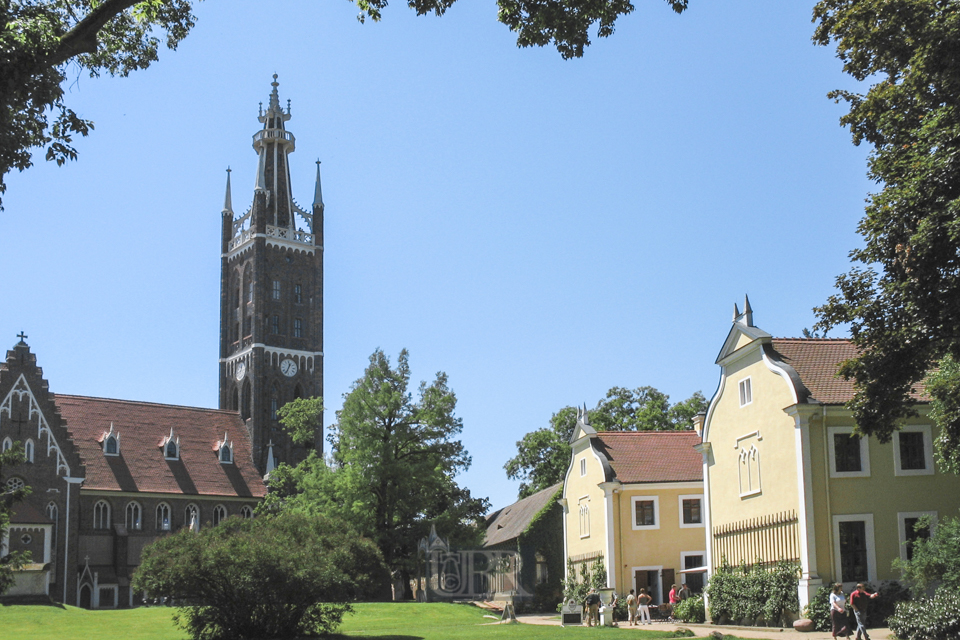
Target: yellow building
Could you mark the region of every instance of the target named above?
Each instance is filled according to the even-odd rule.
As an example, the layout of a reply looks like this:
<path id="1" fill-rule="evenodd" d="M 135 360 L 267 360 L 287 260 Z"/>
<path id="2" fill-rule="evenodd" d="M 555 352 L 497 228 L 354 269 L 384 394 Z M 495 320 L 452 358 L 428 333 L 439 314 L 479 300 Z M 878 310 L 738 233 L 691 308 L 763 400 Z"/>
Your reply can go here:
<path id="1" fill-rule="evenodd" d="M 603 557 L 608 579 L 607 586 L 621 593 L 646 586 L 655 603 L 665 602 L 672 584 L 687 581 L 695 592 L 702 589 L 703 573 L 680 574 L 683 570 L 703 567 L 706 561 L 703 502 L 702 457 L 694 448 L 701 442 L 695 431 L 665 432 L 596 432 L 589 424 L 585 410 L 579 417 L 571 442 L 573 451 L 571 464 L 566 473 L 562 496 L 565 557 L 577 563 L 592 563 L 599 557 Z"/>
<path id="2" fill-rule="evenodd" d="M 894 558 L 907 556 L 918 517 L 955 515 L 960 507 L 960 477 L 940 472 L 934 468 L 932 428 L 925 398 L 917 397 L 919 417 L 911 419 L 884 445 L 875 439 L 851 437 L 854 421 L 845 404 L 853 395 L 853 383 L 834 377 L 840 363 L 856 354 L 855 347 L 845 339 L 776 339 L 754 325 L 748 299 L 743 314 L 735 308 L 733 325 L 716 361 L 721 368 L 720 385 L 709 407 L 703 429 L 703 471 L 705 483 L 708 563 L 712 570 L 725 561 L 732 565 L 788 559 L 800 563 L 802 574 L 799 585 L 801 605 L 807 604 L 819 586 L 840 580 L 848 591 L 857 581 L 877 582 L 900 579 L 890 564 Z"/>

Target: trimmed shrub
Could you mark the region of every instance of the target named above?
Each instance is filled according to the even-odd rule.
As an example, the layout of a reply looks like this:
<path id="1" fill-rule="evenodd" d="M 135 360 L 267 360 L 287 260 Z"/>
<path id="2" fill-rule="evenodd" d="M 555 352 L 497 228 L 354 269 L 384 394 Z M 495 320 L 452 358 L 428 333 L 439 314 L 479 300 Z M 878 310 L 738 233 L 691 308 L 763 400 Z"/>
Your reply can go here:
<path id="1" fill-rule="evenodd" d="M 831 591 L 830 586 L 821 586 L 817 591 L 805 609 L 805 616 L 813 621 L 817 631 L 831 631 L 830 609 L 829 598 Z"/>
<path id="2" fill-rule="evenodd" d="M 771 568 L 765 568 L 760 560 L 750 568 L 742 565 L 736 569 L 724 564 L 712 575 L 707 586 L 707 592 L 710 602 L 710 617 L 718 623 L 738 623 L 745 620 L 752 621 L 765 620 L 769 624 L 780 625 L 783 609 L 797 613 L 799 606 L 797 588 L 798 568 L 795 564 L 781 561 Z"/>
<path id="3" fill-rule="evenodd" d="M 920 598 L 916 600 L 902 602 L 897 605 L 894 615 L 886 620 L 890 628 L 898 638 L 908 638 L 912 640 L 960 640 L 960 595 L 948 588 L 939 588 L 932 598 Z"/>
<path id="4" fill-rule="evenodd" d="M 705 610 L 704 601 L 701 596 L 693 596 L 677 604 L 674 610 L 674 617 L 688 623 L 703 623 L 705 620 Z"/>

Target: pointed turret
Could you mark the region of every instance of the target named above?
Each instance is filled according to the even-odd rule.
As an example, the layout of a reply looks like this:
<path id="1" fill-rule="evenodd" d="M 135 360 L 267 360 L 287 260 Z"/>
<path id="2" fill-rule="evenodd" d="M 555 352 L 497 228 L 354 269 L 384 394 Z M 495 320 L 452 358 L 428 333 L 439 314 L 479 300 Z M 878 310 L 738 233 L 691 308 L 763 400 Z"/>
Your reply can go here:
<path id="1" fill-rule="evenodd" d="M 314 209 L 318 208 L 322 211 L 324 206 L 322 197 L 321 176 L 320 167 L 321 163 L 319 159 L 316 162 L 317 168 L 316 175 L 315 190 L 313 204 Z"/>
<path id="2" fill-rule="evenodd" d="M 279 102 L 277 74 L 274 74 L 268 107 L 265 112 L 261 107 L 258 119 L 264 127 L 253 136 L 253 146 L 259 157 L 255 188 L 255 192 L 265 192 L 267 197 L 262 205 L 265 210 L 261 212 L 267 225 L 295 230 L 295 205 L 293 204 L 288 162 L 288 155 L 295 150 L 295 137 L 285 129 L 285 123 L 291 118 L 289 103 L 285 113 Z"/>
<path id="3" fill-rule="evenodd" d="M 740 319 L 740 312 L 737 304 L 735 302 L 734 304 L 733 317 L 732 322 L 735 323 Z"/>
<path id="4" fill-rule="evenodd" d="M 743 314 L 744 318 L 744 321 L 747 326 L 753 326 L 753 313 L 752 308 L 750 304 L 748 296 L 745 293 L 744 310 Z"/>
<path id="5" fill-rule="evenodd" d="M 233 214 L 232 205 L 231 180 L 230 176 L 231 170 L 228 166 L 227 173 L 227 178 L 226 185 L 224 206 L 223 211 L 224 214 Z"/>

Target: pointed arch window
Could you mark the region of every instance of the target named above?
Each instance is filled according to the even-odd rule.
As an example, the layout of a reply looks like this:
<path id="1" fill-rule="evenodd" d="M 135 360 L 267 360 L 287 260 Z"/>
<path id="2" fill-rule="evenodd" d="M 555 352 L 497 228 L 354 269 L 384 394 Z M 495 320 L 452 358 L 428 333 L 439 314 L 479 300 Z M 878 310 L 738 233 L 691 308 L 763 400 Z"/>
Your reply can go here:
<path id="1" fill-rule="evenodd" d="M 107 455 L 115 456 L 119 455 L 120 445 L 120 436 L 119 432 L 115 430 L 113 423 L 111 423 L 109 431 L 105 433 L 101 440 L 103 448 L 104 454 Z"/>
<path id="2" fill-rule="evenodd" d="M 47 516 L 53 523 L 51 546 L 51 552 L 55 554 L 56 552 L 56 545 L 58 538 L 58 527 L 59 523 L 58 518 L 58 505 L 52 501 L 47 504 L 45 511 Z"/>
<path id="3" fill-rule="evenodd" d="M 12 439 L 8 437 L 7 437 L 3 439 L 2 447 L 2 451 L 5 452 L 11 449 L 12 447 Z"/>
<path id="4" fill-rule="evenodd" d="M 280 394 L 277 386 L 273 385 L 271 389 L 270 406 L 270 420 L 278 420 L 278 412 L 280 405 Z"/>
<path id="5" fill-rule="evenodd" d="M 233 442 L 228 440 L 228 434 L 225 432 L 223 440 L 217 443 L 216 448 L 218 455 L 219 461 L 224 464 L 232 463 L 233 459 Z"/>
<path id="6" fill-rule="evenodd" d="M 199 531 L 200 527 L 200 511 L 198 506 L 191 503 L 185 509 L 185 526 L 194 531 Z"/>
<path id="7" fill-rule="evenodd" d="M 111 521 L 110 504 L 103 500 L 100 500 L 95 504 L 93 513 L 94 515 L 93 528 L 100 530 L 109 529 L 111 525 Z"/>
<path id="8" fill-rule="evenodd" d="M 745 497 L 761 493 L 760 458 L 760 452 L 755 443 L 747 449 L 741 449 L 739 456 L 739 479 L 740 497 Z"/>
<path id="9" fill-rule="evenodd" d="M 140 505 L 136 501 L 132 501 L 127 504 L 126 511 L 125 524 L 128 531 L 140 531 L 142 528 L 142 510 Z"/>
<path id="10" fill-rule="evenodd" d="M 161 503 L 157 506 L 156 513 L 156 529 L 159 531 L 171 531 L 171 511 L 169 506 L 165 503 Z"/>
<path id="11" fill-rule="evenodd" d="M 217 504 L 213 511 L 213 517 L 212 521 L 214 526 L 219 524 L 227 518 L 227 510 L 223 505 Z"/>
<path id="12" fill-rule="evenodd" d="M 180 457 L 180 441 L 179 437 L 175 436 L 172 426 L 169 435 L 161 440 L 161 446 L 166 460 L 178 460 Z"/>
<path id="13" fill-rule="evenodd" d="M 24 445 L 24 451 L 25 461 L 28 463 L 34 463 L 34 444 L 32 439 L 27 439 Z"/>
<path id="14" fill-rule="evenodd" d="M 249 519 L 253 518 L 253 511 L 251 507 L 245 504 L 240 510 L 240 516 L 245 519 Z"/>

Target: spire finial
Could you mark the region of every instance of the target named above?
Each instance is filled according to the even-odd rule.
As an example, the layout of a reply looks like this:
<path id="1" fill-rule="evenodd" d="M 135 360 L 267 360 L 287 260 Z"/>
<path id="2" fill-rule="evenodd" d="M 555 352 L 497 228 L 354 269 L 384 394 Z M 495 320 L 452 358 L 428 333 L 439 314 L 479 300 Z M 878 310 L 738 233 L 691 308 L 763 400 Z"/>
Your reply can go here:
<path id="1" fill-rule="evenodd" d="M 740 312 L 737 303 L 734 304 L 733 317 L 733 322 L 736 323 L 740 318 Z"/>
<path id="2" fill-rule="evenodd" d="M 231 182 L 231 177 L 230 175 L 232 171 L 228 165 L 227 172 L 227 178 L 226 185 L 225 198 L 223 212 L 227 212 L 232 213 L 232 205 Z"/>
<path id="3" fill-rule="evenodd" d="M 289 98 L 287 101 L 287 115 L 290 115 L 291 113 L 291 101 Z"/>
<path id="4" fill-rule="evenodd" d="M 743 314 L 745 323 L 748 326 L 754 326 L 753 321 L 753 311 L 748 297 L 745 293 L 744 310 Z"/>
<path id="5" fill-rule="evenodd" d="M 269 110 L 276 111 L 280 111 L 278 91 L 279 82 L 278 84 L 277 80 L 278 76 L 275 72 L 273 75 L 273 82 L 271 83 L 272 89 L 270 96 Z"/>
<path id="6" fill-rule="evenodd" d="M 316 162 L 317 168 L 315 190 L 313 205 L 314 208 L 318 207 L 323 208 L 321 181 L 320 167 L 321 163 L 318 158 Z"/>

